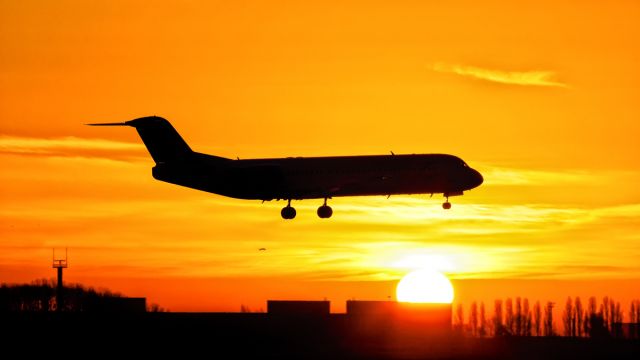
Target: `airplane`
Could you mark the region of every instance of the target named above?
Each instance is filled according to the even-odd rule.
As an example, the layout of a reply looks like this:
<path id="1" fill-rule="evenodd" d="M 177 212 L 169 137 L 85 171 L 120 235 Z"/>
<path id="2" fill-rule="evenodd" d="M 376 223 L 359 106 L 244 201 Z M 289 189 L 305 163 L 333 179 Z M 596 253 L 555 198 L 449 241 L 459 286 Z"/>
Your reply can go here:
<path id="1" fill-rule="evenodd" d="M 319 218 L 331 218 L 333 211 L 326 201 L 334 197 L 355 196 L 430 194 L 443 194 L 446 199 L 442 206 L 445 210 L 451 208 L 449 197 L 463 195 L 464 191 L 474 189 L 483 183 L 483 176 L 456 156 L 443 154 L 382 155 L 322 157 L 295 157 L 239 160 L 200 153 L 192 150 L 169 122 L 162 117 L 150 116 L 119 123 L 102 123 L 86 124 L 92 126 L 129 126 L 135 128 L 156 164 L 152 169 L 152 176 L 157 180 L 224 196 L 240 199 L 269 201 L 274 200 L 287 200 L 287 205 L 281 211 L 282 218 L 287 220 L 296 218 L 296 209 L 290 205 L 292 200 L 323 199 L 323 204 L 316 210 Z"/>

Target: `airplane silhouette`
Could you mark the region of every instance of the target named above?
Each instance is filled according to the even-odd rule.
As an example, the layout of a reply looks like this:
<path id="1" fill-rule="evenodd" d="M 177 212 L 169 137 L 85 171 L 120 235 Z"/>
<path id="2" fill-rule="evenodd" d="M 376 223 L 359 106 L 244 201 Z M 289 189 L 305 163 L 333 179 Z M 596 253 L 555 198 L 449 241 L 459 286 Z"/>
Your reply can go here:
<path id="1" fill-rule="evenodd" d="M 92 126 L 130 126 L 135 128 L 156 164 L 152 170 L 153 177 L 161 181 L 234 198 L 270 201 L 274 199 L 287 201 L 287 206 L 280 211 L 283 219 L 294 219 L 297 211 L 291 205 L 291 200 L 324 199 L 323 205 L 318 208 L 317 213 L 320 218 L 331 218 L 333 211 L 327 204 L 327 199 L 343 196 L 362 196 L 406 194 L 427 194 L 442 193 L 446 199 L 442 206 L 446 209 L 451 209 L 448 197 L 463 195 L 463 191 L 472 189 L 482 184 L 483 178 L 479 172 L 471 168 L 457 156 L 442 154 L 396 155 L 321 157 L 304 158 L 300 157 L 236 160 L 195 152 L 187 144 L 169 122 L 162 117 L 150 116 L 119 123 L 108 123 L 86 124 Z"/>

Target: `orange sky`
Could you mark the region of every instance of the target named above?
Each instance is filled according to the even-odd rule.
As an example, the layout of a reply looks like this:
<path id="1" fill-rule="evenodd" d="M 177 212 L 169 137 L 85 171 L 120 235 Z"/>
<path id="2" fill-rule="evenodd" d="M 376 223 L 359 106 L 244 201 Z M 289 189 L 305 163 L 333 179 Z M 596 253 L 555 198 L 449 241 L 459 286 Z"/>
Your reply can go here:
<path id="1" fill-rule="evenodd" d="M 55 275 L 50 267 L 51 247 L 71 248 L 67 280 L 145 297 L 173 310 L 238 310 L 241 302 L 259 309 L 267 298 L 328 298 L 337 304 L 348 298 L 387 298 L 389 286 L 412 269 L 428 262 L 458 281 L 458 302 L 484 298 L 522 286 L 522 296 L 564 298 L 584 291 L 598 296 L 619 291 L 619 298 L 639 297 L 640 264 L 640 130 L 639 3 L 635 1 L 537 1 L 367 2 L 225 1 L 39 1 L 0 1 L 0 282 L 22 282 Z M 123 121 L 154 114 L 167 117 L 195 150 L 233 158 L 439 152 L 458 155 L 486 176 L 483 186 L 453 200 L 453 210 L 444 213 L 439 197 L 333 198 L 334 217 L 327 221 L 316 218 L 317 201 L 297 202 L 298 218 L 284 222 L 278 213 L 283 204 L 234 200 L 158 182 L 151 178 L 152 162 L 132 128 L 85 128 L 86 122 Z M 472 282 L 463 279 L 485 279 L 484 293 Z M 528 295 L 524 291 L 532 279 L 540 280 Z"/>

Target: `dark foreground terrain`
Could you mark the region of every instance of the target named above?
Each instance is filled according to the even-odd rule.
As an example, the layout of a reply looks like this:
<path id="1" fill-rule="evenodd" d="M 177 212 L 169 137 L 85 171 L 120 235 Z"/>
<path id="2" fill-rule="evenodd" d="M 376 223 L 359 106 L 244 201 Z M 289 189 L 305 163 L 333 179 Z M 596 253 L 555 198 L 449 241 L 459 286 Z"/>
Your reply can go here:
<path id="1" fill-rule="evenodd" d="M 258 359 L 272 358 L 285 359 L 559 359 L 640 359 L 640 341 L 608 339 L 594 340 L 585 338 L 541 337 L 509 337 L 478 339 L 459 336 L 449 333 L 431 333 L 420 330 L 400 328 L 396 324 L 374 323 L 339 314 L 324 316 L 281 316 L 259 313 L 169 313 L 114 314 L 62 313 L 0 313 L 1 338 L 0 343 L 5 354 L 17 354 L 8 358 L 30 358 L 43 355 L 49 358 L 140 358 L 161 357 L 231 359 L 239 358 Z"/>

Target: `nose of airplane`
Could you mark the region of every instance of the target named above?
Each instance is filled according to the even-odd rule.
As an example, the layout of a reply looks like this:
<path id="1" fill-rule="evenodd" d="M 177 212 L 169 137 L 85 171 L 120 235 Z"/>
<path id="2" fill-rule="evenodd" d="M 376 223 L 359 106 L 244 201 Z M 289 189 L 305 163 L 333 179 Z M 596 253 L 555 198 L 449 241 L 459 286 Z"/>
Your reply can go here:
<path id="1" fill-rule="evenodd" d="M 477 187 L 481 185 L 484 181 L 483 177 L 477 170 L 469 168 L 469 174 L 468 179 L 469 189 L 472 189 Z"/>

